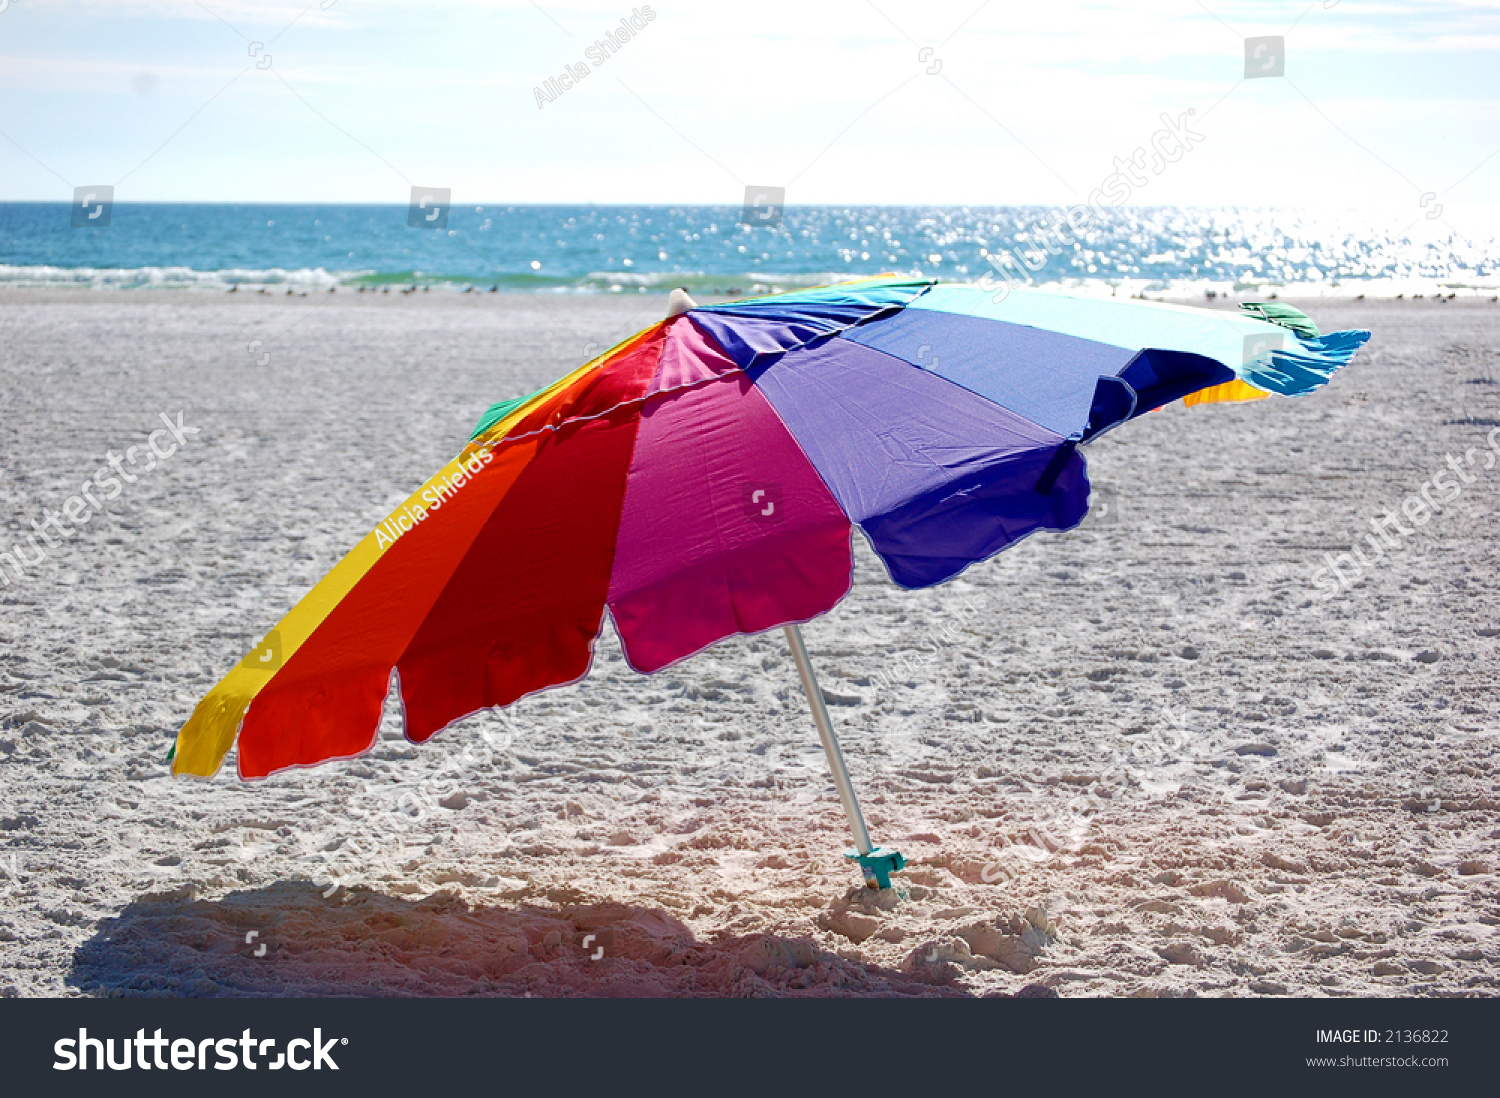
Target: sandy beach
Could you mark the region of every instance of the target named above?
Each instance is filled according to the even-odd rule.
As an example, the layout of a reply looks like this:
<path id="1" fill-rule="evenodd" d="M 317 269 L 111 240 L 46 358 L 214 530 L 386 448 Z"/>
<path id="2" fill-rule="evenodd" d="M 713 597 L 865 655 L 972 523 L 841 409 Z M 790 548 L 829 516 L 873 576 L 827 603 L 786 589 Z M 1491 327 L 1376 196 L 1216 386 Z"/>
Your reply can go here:
<path id="1" fill-rule="evenodd" d="M 8 551 L 128 447 L 169 453 L 0 592 L 0 995 L 632 995 L 1493 996 L 1499 991 L 1500 481 L 1490 439 L 1500 421 L 1500 305 L 1478 299 L 1302 302 L 1323 329 L 1369 328 L 1372 342 L 1325 390 L 1304 399 L 1164 410 L 1112 432 L 1085 449 L 1102 502 L 1077 531 L 1036 536 L 940 589 L 899 591 L 859 537 L 852 595 L 804 630 L 876 839 L 907 854 L 899 899 L 867 893 L 842 855 L 849 834 L 782 634 L 733 639 L 651 678 L 630 672 L 607 625 L 589 679 L 465 721 L 420 748 L 404 742 L 391 705 L 378 745 L 366 757 L 253 782 L 172 780 L 164 757 L 195 702 L 358 540 L 460 447 L 487 405 L 532 391 L 662 315 L 661 295 L 382 294 L 0 291 L 0 551 Z M 1345 587 L 1317 569 L 1358 543 L 1392 507 L 1385 554 Z M 1445 468 L 1460 494 L 1410 521 L 1398 510 Z"/>

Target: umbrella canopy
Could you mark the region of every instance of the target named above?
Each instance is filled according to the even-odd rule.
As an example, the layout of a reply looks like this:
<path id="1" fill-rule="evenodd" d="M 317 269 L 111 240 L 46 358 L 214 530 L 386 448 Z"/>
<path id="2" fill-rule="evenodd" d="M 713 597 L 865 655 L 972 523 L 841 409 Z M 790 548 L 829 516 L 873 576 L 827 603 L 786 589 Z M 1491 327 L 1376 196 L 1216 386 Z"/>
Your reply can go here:
<path id="1" fill-rule="evenodd" d="M 1079 444 L 1177 398 L 1193 404 L 1301 394 L 1320 386 L 1369 338 L 1366 332 L 1319 334 L 1305 316 L 1282 307 L 1251 316 L 1151 303 L 957 286 L 889 277 L 689 309 L 641 332 L 538 393 L 492 406 L 464 450 L 364 539 L 201 701 L 176 740 L 173 773 L 212 776 L 238 738 L 238 772 L 244 779 L 363 753 L 373 745 L 394 668 L 409 740 L 424 741 L 460 718 L 584 676 L 607 610 L 632 668 L 652 673 L 726 637 L 808 620 L 831 609 L 850 589 L 853 561 L 850 530 L 860 527 L 898 585 L 915 589 L 943 582 L 1037 530 L 1072 528 L 1087 512 L 1089 485 Z"/>

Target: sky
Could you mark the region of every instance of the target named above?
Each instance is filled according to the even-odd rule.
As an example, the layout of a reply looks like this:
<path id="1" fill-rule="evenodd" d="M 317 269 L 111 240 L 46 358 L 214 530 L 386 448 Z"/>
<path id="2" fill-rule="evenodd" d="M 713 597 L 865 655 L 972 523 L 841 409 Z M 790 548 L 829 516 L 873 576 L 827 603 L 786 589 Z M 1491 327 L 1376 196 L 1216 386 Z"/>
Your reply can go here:
<path id="1" fill-rule="evenodd" d="M 1493 217 L 1500 194 L 1500 0 L 1289 0 L 1154 0 L 1070 2 L 848 0 L 655 3 L 455 0 L 0 0 L 0 200 L 70 200 L 74 186 L 114 184 L 117 201 L 406 202 L 412 186 L 450 188 L 455 202 L 741 203 L 746 185 L 786 187 L 788 203 L 1066 205 L 1085 200 L 1140 149 L 1130 204 L 1336 207 L 1416 219 L 1439 204 L 1450 222 Z M 1282 37 L 1285 74 L 1246 78 L 1246 37 Z M 1157 134 L 1187 125 L 1192 148 L 1148 167 Z M 588 49 L 634 13 L 638 28 L 597 65 Z M 589 74 L 566 91 L 546 82 L 580 66 Z M 1255 63 L 1275 65 L 1267 45 Z"/>

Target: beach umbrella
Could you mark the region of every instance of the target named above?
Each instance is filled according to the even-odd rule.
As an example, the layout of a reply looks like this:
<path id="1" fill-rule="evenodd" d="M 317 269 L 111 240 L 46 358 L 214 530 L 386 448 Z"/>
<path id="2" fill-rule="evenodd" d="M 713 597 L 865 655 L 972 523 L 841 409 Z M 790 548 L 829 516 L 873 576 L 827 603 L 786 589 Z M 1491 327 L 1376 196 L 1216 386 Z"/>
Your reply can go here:
<path id="1" fill-rule="evenodd" d="M 887 886 L 901 854 L 872 844 L 797 625 L 828 611 L 851 589 L 853 527 L 859 527 L 897 585 L 915 589 L 942 583 L 1038 530 L 1070 530 L 1088 511 L 1089 485 L 1080 444 L 1174 399 L 1195 404 L 1302 395 L 1325 383 L 1368 337 L 1368 332 L 1320 333 L 1301 312 L 1271 303 L 1243 313 L 885 276 L 842 284 L 703 306 L 674 290 L 666 317 L 541 391 L 491 406 L 463 450 L 358 544 L 197 706 L 172 748 L 173 773 L 213 776 L 236 742 L 238 774 L 245 780 L 367 752 L 374 744 L 394 669 L 408 740 L 422 742 L 464 717 L 585 676 L 607 612 L 631 668 L 653 673 L 729 636 L 784 628 L 855 839 L 855 857 L 872 885 Z"/>

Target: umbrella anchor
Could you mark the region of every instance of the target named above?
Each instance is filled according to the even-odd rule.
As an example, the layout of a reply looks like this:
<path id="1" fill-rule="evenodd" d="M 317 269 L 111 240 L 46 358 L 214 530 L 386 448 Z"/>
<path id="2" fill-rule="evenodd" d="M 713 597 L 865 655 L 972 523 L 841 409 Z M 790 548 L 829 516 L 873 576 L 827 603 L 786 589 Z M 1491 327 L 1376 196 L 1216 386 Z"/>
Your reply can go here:
<path id="1" fill-rule="evenodd" d="M 794 624 L 784 628 L 837 789 L 854 837 L 855 849 L 845 853 L 846 857 L 859 863 L 866 885 L 873 889 L 891 888 L 890 874 L 905 867 L 906 861 L 899 851 L 883 846 L 873 846 L 824 700 L 798 626 Z"/>

